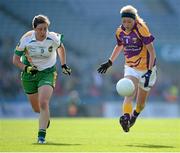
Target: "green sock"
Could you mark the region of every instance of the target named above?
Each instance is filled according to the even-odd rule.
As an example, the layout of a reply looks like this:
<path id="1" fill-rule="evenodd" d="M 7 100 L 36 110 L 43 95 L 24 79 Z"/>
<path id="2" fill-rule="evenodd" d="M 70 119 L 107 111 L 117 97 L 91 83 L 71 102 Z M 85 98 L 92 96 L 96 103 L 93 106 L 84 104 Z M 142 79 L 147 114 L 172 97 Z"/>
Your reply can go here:
<path id="1" fill-rule="evenodd" d="M 38 137 L 42 137 L 45 138 L 46 134 L 46 130 L 44 129 L 39 129 L 38 136 Z"/>

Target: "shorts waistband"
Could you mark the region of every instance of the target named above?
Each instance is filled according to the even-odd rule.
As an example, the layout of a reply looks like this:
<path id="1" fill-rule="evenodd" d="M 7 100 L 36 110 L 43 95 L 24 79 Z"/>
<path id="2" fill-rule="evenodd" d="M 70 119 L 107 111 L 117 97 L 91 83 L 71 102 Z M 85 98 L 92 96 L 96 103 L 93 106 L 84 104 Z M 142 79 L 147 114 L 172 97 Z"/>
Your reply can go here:
<path id="1" fill-rule="evenodd" d="M 49 68 L 44 69 L 44 70 L 38 72 L 40 72 L 47 73 L 56 71 L 56 66 L 55 65 Z"/>

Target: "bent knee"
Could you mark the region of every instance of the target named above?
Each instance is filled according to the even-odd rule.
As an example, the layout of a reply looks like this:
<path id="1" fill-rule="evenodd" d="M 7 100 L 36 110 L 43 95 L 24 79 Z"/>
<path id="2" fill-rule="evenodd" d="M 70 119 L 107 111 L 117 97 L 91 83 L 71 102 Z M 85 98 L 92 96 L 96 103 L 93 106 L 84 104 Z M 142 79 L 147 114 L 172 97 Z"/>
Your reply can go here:
<path id="1" fill-rule="evenodd" d="M 40 109 L 38 108 L 33 108 L 33 111 L 36 113 L 40 113 Z"/>
<path id="2" fill-rule="evenodd" d="M 40 113 L 40 110 L 39 105 L 32 105 L 32 108 L 35 113 Z"/>

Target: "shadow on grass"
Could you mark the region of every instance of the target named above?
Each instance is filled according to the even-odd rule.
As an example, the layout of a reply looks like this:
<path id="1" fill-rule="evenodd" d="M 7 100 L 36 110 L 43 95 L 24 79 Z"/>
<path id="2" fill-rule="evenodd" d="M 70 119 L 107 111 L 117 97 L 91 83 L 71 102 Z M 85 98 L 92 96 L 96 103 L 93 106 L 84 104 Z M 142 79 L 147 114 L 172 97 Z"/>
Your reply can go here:
<path id="1" fill-rule="evenodd" d="M 162 145 L 148 144 L 135 144 L 133 145 L 127 145 L 125 146 L 132 147 L 136 147 L 149 148 L 158 148 L 156 149 L 161 148 L 176 148 L 173 146 Z"/>
<path id="2" fill-rule="evenodd" d="M 48 145 L 61 146 L 77 146 L 82 144 L 75 144 L 61 143 L 56 143 L 52 142 L 48 142 L 44 144 L 33 143 L 33 145 Z"/>

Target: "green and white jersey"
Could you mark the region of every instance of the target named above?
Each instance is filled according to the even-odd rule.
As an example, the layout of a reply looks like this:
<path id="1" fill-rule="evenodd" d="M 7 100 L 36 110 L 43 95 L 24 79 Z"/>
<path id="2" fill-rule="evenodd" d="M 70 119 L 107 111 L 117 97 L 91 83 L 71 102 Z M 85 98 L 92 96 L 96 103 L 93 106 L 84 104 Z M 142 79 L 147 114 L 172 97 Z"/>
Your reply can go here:
<path id="1" fill-rule="evenodd" d="M 61 45 L 62 41 L 63 35 L 55 33 L 56 32 L 47 32 L 46 38 L 42 41 L 40 41 L 36 40 L 35 33 L 35 31 L 33 30 L 28 32 L 21 38 L 20 42 L 16 48 L 15 54 L 21 56 L 25 56 L 25 58 L 24 59 L 28 61 L 24 61 L 22 62 L 27 63 L 29 62 L 30 65 L 36 66 L 39 71 L 41 71 L 47 68 L 49 68 L 55 65 L 56 61 L 57 53 L 56 51 L 59 46 Z"/>

